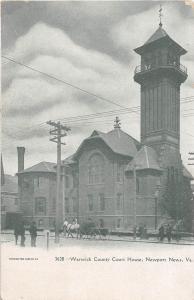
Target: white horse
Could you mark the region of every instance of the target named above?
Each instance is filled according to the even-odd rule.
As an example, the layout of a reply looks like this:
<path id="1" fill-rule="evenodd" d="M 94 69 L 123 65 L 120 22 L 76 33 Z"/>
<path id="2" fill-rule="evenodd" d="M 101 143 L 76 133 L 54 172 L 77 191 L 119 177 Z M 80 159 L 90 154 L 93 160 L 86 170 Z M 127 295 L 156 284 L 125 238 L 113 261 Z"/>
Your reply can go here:
<path id="1" fill-rule="evenodd" d="M 73 234 L 74 233 L 78 234 L 77 235 L 77 239 L 78 237 L 80 226 L 81 225 L 77 223 L 77 220 L 76 220 L 72 223 L 73 224 L 69 223 L 68 222 L 66 231 L 67 233 L 67 237 L 72 237 L 72 238 L 74 237 Z"/>

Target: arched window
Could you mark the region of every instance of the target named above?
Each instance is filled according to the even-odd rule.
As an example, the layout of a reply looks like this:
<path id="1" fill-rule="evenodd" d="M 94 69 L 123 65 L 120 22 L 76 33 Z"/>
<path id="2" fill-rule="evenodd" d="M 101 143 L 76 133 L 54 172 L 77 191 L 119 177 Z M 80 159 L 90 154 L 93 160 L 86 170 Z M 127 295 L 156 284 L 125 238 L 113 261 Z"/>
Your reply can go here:
<path id="1" fill-rule="evenodd" d="M 102 183 L 104 180 L 104 161 L 103 157 L 99 154 L 95 154 L 89 159 L 88 166 L 88 180 L 89 184 Z"/>

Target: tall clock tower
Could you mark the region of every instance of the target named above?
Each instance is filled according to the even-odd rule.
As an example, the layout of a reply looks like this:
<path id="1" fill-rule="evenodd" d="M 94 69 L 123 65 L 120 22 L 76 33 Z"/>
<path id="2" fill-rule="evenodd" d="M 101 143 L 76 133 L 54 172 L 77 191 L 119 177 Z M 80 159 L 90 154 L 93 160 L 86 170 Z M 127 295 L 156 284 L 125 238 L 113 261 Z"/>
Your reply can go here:
<path id="1" fill-rule="evenodd" d="M 173 157 L 174 153 L 180 156 L 180 85 L 187 79 L 187 70 L 184 66 L 180 64 L 180 57 L 186 53 L 186 50 L 173 40 L 162 27 L 161 21 L 159 27 L 153 35 L 147 40 L 145 44 L 133 50 L 141 56 L 141 65 L 136 67 L 135 71 L 134 80 L 141 85 L 141 143 L 153 147 L 159 155 L 165 149 L 171 152 Z"/>

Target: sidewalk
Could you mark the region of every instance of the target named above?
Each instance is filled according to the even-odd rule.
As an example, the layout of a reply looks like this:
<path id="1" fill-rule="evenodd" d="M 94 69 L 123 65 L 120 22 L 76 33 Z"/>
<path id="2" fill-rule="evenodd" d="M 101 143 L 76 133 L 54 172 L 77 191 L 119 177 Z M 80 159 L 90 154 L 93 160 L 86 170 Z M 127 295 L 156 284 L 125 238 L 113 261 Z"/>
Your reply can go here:
<path id="1" fill-rule="evenodd" d="M 164 244 L 181 245 L 193 245 L 194 247 L 194 238 L 192 237 L 188 237 L 182 238 L 178 243 L 176 240 L 172 240 L 169 244 L 168 242 L 166 238 L 165 238 L 163 242 L 161 242 L 155 237 L 151 237 L 148 239 L 140 239 L 138 236 L 135 240 L 132 236 L 123 236 L 109 235 L 106 237 L 102 237 L 104 238 L 99 239 L 99 237 L 93 238 L 83 238 L 80 240 L 90 240 L 98 242 L 99 241 L 104 241 L 104 242 L 108 241 L 123 242 L 144 243 Z M 14 237 L 13 230 L 2 230 L 1 233 L 1 241 L 2 243 L 6 242 L 10 242 L 14 241 Z M 73 238 L 69 237 L 70 238 L 65 238 L 61 232 L 60 237 L 61 242 L 63 241 L 72 240 Z M 44 231 L 40 231 L 39 233 L 38 231 L 38 237 L 45 237 L 46 240 L 46 237 Z M 55 236 L 55 232 L 50 232 L 50 240 L 54 240 Z M 26 230 L 26 232 L 25 236 L 30 237 L 30 235 Z M 74 233 L 74 239 L 78 240 L 77 239 L 76 236 Z"/>

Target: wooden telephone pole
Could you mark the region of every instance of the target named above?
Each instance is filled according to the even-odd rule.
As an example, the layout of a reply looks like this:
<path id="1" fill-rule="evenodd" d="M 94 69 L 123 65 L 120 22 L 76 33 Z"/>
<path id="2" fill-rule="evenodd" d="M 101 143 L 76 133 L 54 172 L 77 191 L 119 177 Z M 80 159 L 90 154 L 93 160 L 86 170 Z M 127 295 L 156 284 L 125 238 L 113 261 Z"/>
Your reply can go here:
<path id="1" fill-rule="evenodd" d="M 63 125 L 59 122 L 48 121 L 47 124 L 55 128 L 52 130 L 50 130 L 50 135 L 54 135 L 52 136 L 54 137 L 50 138 L 50 141 L 57 143 L 57 179 L 56 198 L 56 207 L 55 226 L 55 243 L 59 243 L 60 223 L 62 211 L 61 206 L 62 201 L 61 200 L 61 147 L 62 143 L 64 145 L 66 144 L 61 142 L 61 138 L 67 135 L 67 131 L 71 130 L 70 129 L 69 127 Z"/>

